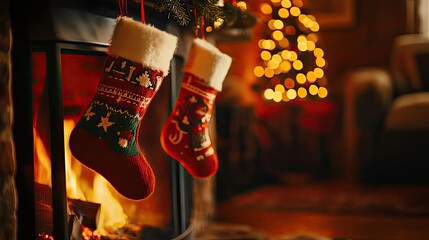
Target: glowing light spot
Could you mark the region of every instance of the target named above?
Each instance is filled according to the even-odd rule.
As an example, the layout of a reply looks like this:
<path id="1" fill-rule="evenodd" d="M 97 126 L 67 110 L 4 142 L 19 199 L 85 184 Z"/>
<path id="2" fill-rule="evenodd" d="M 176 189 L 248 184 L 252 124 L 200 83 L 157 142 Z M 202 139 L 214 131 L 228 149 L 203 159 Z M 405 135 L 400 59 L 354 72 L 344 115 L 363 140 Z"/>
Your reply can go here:
<path id="1" fill-rule="evenodd" d="M 306 42 L 307 40 L 307 39 L 304 35 L 300 35 L 297 37 L 297 41 L 298 43 L 302 42 Z"/>
<path id="2" fill-rule="evenodd" d="M 287 96 L 287 92 L 285 92 L 282 94 L 283 96 L 282 100 L 285 102 L 291 101 L 290 100 Z"/>
<path id="3" fill-rule="evenodd" d="M 290 8 L 292 5 L 291 1 L 289 0 L 282 0 L 281 3 L 282 7 L 286 8 Z"/>
<path id="4" fill-rule="evenodd" d="M 320 48 L 316 48 L 315 47 L 314 52 L 315 57 L 320 57 L 321 59 L 324 55 L 324 51 Z"/>
<path id="5" fill-rule="evenodd" d="M 279 41 L 278 42 L 280 46 L 280 47 L 285 48 L 289 46 L 289 40 L 286 38 L 284 38 Z"/>
<path id="6" fill-rule="evenodd" d="M 300 84 L 304 84 L 306 81 L 306 76 L 302 73 L 298 73 L 296 76 L 296 81 Z"/>
<path id="7" fill-rule="evenodd" d="M 316 81 L 317 78 L 315 73 L 312 71 L 308 71 L 310 72 L 306 72 L 308 73 L 306 74 L 308 82 L 312 83 Z"/>
<path id="8" fill-rule="evenodd" d="M 304 24 L 308 21 L 308 17 L 304 14 L 301 14 L 298 16 L 298 20 L 302 23 Z"/>
<path id="9" fill-rule="evenodd" d="M 276 102 L 280 102 L 281 101 L 283 97 L 282 92 L 275 91 L 274 94 L 273 100 Z"/>
<path id="10" fill-rule="evenodd" d="M 316 65 L 319 67 L 323 67 L 327 64 L 326 63 L 325 59 L 321 57 L 317 57 L 316 60 Z"/>
<path id="11" fill-rule="evenodd" d="M 314 22 L 309 18 L 307 18 L 307 20 L 304 24 L 305 27 L 310 28 L 313 26 Z"/>
<path id="12" fill-rule="evenodd" d="M 284 84 L 286 88 L 291 89 L 295 87 L 295 81 L 291 78 L 287 78 L 286 80 L 285 78 Z"/>
<path id="13" fill-rule="evenodd" d="M 267 66 L 272 69 L 276 69 L 279 68 L 279 62 L 278 62 L 275 60 L 272 59 L 267 62 Z"/>
<path id="14" fill-rule="evenodd" d="M 275 20 L 274 19 L 270 19 L 272 20 L 268 21 L 268 26 L 271 30 L 275 30 L 276 29 L 274 25 Z"/>
<path id="15" fill-rule="evenodd" d="M 223 23 L 224 23 L 224 19 L 220 18 L 216 19 L 216 20 L 213 24 L 215 28 L 216 29 L 220 28 Z"/>
<path id="16" fill-rule="evenodd" d="M 292 65 L 293 65 L 293 68 L 297 70 L 301 70 L 303 67 L 303 65 L 302 61 L 298 60 L 295 60 Z"/>
<path id="17" fill-rule="evenodd" d="M 296 6 L 290 8 L 290 13 L 291 15 L 296 17 L 300 15 L 301 13 L 301 11 L 299 7 L 294 7 Z"/>
<path id="18" fill-rule="evenodd" d="M 272 34 L 272 38 L 275 40 L 279 41 L 284 38 L 284 36 L 282 32 L 278 30 L 274 31 Z"/>
<path id="19" fill-rule="evenodd" d="M 291 26 L 287 26 L 285 29 L 286 34 L 291 35 L 295 35 L 296 31 L 295 27 Z"/>
<path id="20" fill-rule="evenodd" d="M 306 16 L 313 21 L 316 21 L 316 17 L 313 15 L 310 14 Z"/>
<path id="21" fill-rule="evenodd" d="M 271 53 L 269 51 L 265 50 L 263 51 L 262 51 L 260 55 L 261 59 L 262 59 L 266 61 L 271 59 Z"/>
<path id="22" fill-rule="evenodd" d="M 285 26 L 284 25 L 283 21 L 276 19 L 278 20 L 274 20 L 273 25 L 275 29 L 281 29 Z"/>
<path id="23" fill-rule="evenodd" d="M 312 30 L 314 32 L 318 32 L 320 29 L 320 27 L 318 23 L 314 21 L 313 20 L 313 24 L 310 26 L 310 30 Z"/>
<path id="24" fill-rule="evenodd" d="M 292 51 L 290 51 L 290 55 L 291 54 L 289 58 L 290 61 L 294 61 L 298 59 L 298 56 L 296 52 Z"/>
<path id="25" fill-rule="evenodd" d="M 268 67 L 266 69 L 265 67 L 264 74 L 267 78 L 270 78 L 274 76 L 274 70 L 272 68 Z"/>
<path id="26" fill-rule="evenodd" d="M 281 84 L 278 84 L 276 85 L 274 90 L 279 92 L 282 93 L 285 91 L 285 87 Z"/>
<path id="27" fill-rule="evenodd" d="M 259 66 L 256 66 L 253 71 L 254 75 L 257 77 L 261 77 L 263 76 L 265 72 L 263 67 Z"/>
<path id="28" fill-rule="evenodd" d="M 327 88 L 323 87 L 319 87 L 318 96 L 321 98 L 326 98 L 328 94 L 328 92 Z"/>
<path id="29" fill-rule="evenodd" d="M 280 8 L 278 11 L 279 18 L 280 17 L 285 19 L 288 18 L 290 14 L 289 15 L 289 11 L 285 8 Z"/>
<path id="30" fill-rule="evenodd" d="M 209 27 L 206 27 L 206 32 L 208 32 L 208 33 L 213 31 L 213 28 L 211 26 L 207 26 Z"/>
<path id="31" fill-rule="evenodd" d="M 306 51 L 308 50 L 307 45 L 307 43 L 305 42 L 299 42 L 297 45 L 298 49 L 302 52 Z"/>
<path id="32" fill-rule="evenodd" d="M 290 71 L 292 67 L 291 63 L 288 61 L 282 61 L 280 65 L 280 67 L 282 71 L 282 72 L 286 73 Z"/>
<path id="33" fill-rule="evenodd" d="M 318 87 L 315 85 L 313 84 L 309 86 L 309 93 L 314 96 L 315 95 L 317 95 L 318 91 Z"/>
<path id="34" fill-rule="evenodd" d="M 274 49 L 276 45 L 274 41 L 270 39 L 268 40 L 264 40 L 264 42 L 262 44 L 264 49 L 270 50 Z"/>
<path id="35" fill-rule="evenodd" d="M 314 50 L 316 46 L 314 42 L 312 41 L 307 41 L 306 45 L 307 43 L 307 48 L 309 51 L 313 51 Z"/>
<path id="36" fill-rule="evenodd" d="M 283 62 L 282 61 L 282 57 L 278 54 L 274 54 L 272 57 L 272 59 L 278 62 L 279 63 Z"/>
<path id="37" fill-rule="evenodd" d="M 264 39 L 260 39 L 258 42 L 258 47 L 261 49 L 263 49 L 263 43 L 265 40 Z"/>
<path id="38" fill-rule="evenodd" d="M 289 89 L 287 92 L 287 97 L 291 100 L 295 99 L 297 97 L 297 93 L 295 89 Z"/>
<path id="39" fill-rule="evenodd" d="M 287 50 L 283 50 L 281 53 L 282 58 L 286 60 L 288 60 L 290 58 L 291 54 L 291 52 Z"/>
<path id="40" fill-rule="evenodd" d="M 304 87 L 300 87 L 297 92 L 299 97 L 301 98 L 305 98 L 307 95 L 307 91 Z"/>
<path id="41" fill-rule="evenodd" d="M 315 68 L 314 71 L 315 75 L 317 78 L 321 78 L 324 77 L 324 73 L 323 69 L 319 68 Z"/>
<path id="42" fill-rule="evenodd" d="M 272 7 L 267 3 L 263 3 L 260 5 L 260 9 L 262 13 L 267 15 L 272 13 Z"/>
<path id="43" fill-rule="evenodd" d="M 274 96 L 274 91 L 271 89 L 267 89 L 264 91 L 264 95 L 263 95 L 265 99 L 270 100 L 272 100 Z"/>
<path id="44" fill-rule="evenodd" d="M 238 1 L 240 2 L 237 2 L 236 6 L 243 12 L 247 10 L 247 6 L 246 2 L 242 1 Z"/>

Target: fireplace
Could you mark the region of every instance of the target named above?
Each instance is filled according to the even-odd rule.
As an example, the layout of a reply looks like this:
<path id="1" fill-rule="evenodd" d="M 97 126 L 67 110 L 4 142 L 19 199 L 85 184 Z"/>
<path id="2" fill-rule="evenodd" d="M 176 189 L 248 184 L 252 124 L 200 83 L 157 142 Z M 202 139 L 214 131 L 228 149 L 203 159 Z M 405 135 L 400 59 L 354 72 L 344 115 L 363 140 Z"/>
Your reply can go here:
<path id="1" fill-rule="evenodd" d="M 104 178 L 82 165 L 72 156 L 68 147 L 68 136 L 95 92 L 104 63 L 105 54 L 117 14 L 116 1 L 69 1 L 46 1 L 28 6 L 31 11 L 30 16 L 18 6 L 20 1 L 11 2 L 11 11 L 14 40 L 13 63 L 14 68 L 13 91 L 16 126 L 14 130 L 17 162 L 18 212 L 18 239 L 69 239 L 85 234 L 96 233 L 104 239 L 187 239 L 191 236 L 192 192 L 192 179 L 178 164 L 167 157 L 159 143 L 159 134 L 163 124 L 167 119 L 179 89 L 186 48 L 179 48 L 172 61 L 170 72 L 151 104 L 144 118 L 140 130 L 140 144 L 157 178 L 156 190 L 152 196 L 142 201 L 129 200 L 117 193 Z M 183 34 L 180 28 L 148 7 L 146 13 L 147 22 L 176 35 Z M 139 11 L 130 2 L 128 11 L 130 16 Z M 178 37 L 182 41 L 187 37 Z"/>

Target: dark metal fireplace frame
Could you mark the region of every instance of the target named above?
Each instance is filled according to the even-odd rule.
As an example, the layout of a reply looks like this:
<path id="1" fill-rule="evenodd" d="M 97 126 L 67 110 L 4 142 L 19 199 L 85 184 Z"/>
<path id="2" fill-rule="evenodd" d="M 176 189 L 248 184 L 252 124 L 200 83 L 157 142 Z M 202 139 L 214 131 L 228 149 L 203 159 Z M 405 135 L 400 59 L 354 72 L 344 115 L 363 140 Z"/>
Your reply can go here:
<path id="1" fill-rule="evenodd" d="M 18 215 L 18 239 L 27 240 L 35 239 L 37 235 L 36 230 L 35 206 L 33 139 L 32 125 L 31 52 L 37 49 L 42 49 L 46 54 L 46 80 L 49 101 L 50 155 L 56 161 L 51 161 L 52 183 L 53 235 L 55 239 L 67 239 L 68 233 L 67 198 L 66 193 L 63 112 L 61 68 L 60 58 L 62 50 L 70 50 L 104 52 L 107 48 L 107 42 L 100 42 L 99 39 L 82 37 L 82 32 L 95 30 L 89 28 L 85 30 L 84 26 L 91 26 L 88 16 L 98 16 L 98 20 L 115 19 L 116 10 L 115 1 L 83 1 L 79 3 L 92 3 L 85 6 L 85 9 L 97 10 L 97 13 L 89 13 L 69 7 L 72 1 L 44 1 L 25 6 L 26 2 L 19 0 L 10 1 L 13 42 L 12 60 L 13 71 L 14 131 L 17 165 Z M 186 235 L 182 239 L 189 239 L 192 233 L 190 221 L 192 208 L 192 179 L 176 161 L 171 161 L 171 170 L 172 236 Z M 179 90 L 184 61 L 183 56 L 175 55 L 171 64 L 170 111 L 173 105 Z M 149 22 L 166 31 L 178 35 L 182 30 L 170 21 L 166 21 L 165 16 L 161 16 L 154 12 L 147 11 L 146 16 Z M 63 33 L 55 30 L 53 24 L 67 29 L 70 19 L 76 20 L 72 25 L 80 24 L 81 28 Z M 105 9 L 94 8 L 94 2 L 102 5 Z M 107 36 L 111 33 L 109 29 L 98 29 L 98 31 L 105 31 Z M 128 11 L 132 14 L 134 8 L 130 7 Z M 105 16 L 98 15 L 101 11 Z"/>

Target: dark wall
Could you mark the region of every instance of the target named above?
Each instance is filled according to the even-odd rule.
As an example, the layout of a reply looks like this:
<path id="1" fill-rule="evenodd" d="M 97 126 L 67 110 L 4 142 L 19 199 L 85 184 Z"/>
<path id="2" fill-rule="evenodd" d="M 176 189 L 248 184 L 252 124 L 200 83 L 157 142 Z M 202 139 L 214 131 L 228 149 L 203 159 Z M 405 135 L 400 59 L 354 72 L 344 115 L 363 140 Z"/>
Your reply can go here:
<path id="1" fill-rule="evenodd" d="M 341 78 L 346 71 L 352 68 L 367 66 L 388 66 L 390 61 L 390 54 L 392 45 L 392 41 L 395 36 L 406 33 L 406 0 L 355 0 L 355 20 L 352 26 L 335 29 L 335 28 L 326 29 L 322 25 L 320 33 L 326 56 L 329 65 L 326 71 L 330 84 L 331 96 L 341 96 Z"/>

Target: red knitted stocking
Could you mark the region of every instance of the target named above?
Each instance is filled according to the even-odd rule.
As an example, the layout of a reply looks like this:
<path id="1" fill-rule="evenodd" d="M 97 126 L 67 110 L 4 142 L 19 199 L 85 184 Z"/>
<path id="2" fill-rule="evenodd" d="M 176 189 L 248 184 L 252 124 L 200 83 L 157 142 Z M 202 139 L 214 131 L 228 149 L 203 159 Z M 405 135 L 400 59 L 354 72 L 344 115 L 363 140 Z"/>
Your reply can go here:
<path id="1" fill-rule="evenodd" d="M 177 39 L 172 35 L 126 17 L 120 17 L 117 22 L 103 72 L 95 96 L 71 134 L 69 145 L 72 153 L 76 159 L 106 178 L 119 193 L 130 199 L 142 199 L 147 197 L 154 191 L 155 183 L 155 177 L 151 168 L 141 151 L 137 142 L 140 123 L 152 99 L 157 92 L 168 70 L 170 62 L 174 52 Z"/>
<path id="2" fill-rule="evenodd" d="M 231 58 L 221 52 L 212 45 L 205 41 L 200 39 L 194 39 L 190 55 L 185 68 L 185 74 L 177 101 L 171 114 L 161 133 L 161 143 L 165 151 L 174 159 L 184 166 L 192 176 L 200 178 L 208 177 L 214 174 L 218 168 L 218 160 L 217 155 L 211 143 L 208 131 L 209 124 L 216 95 L 221 89 L 223 81 L 231 63 Z"/>

